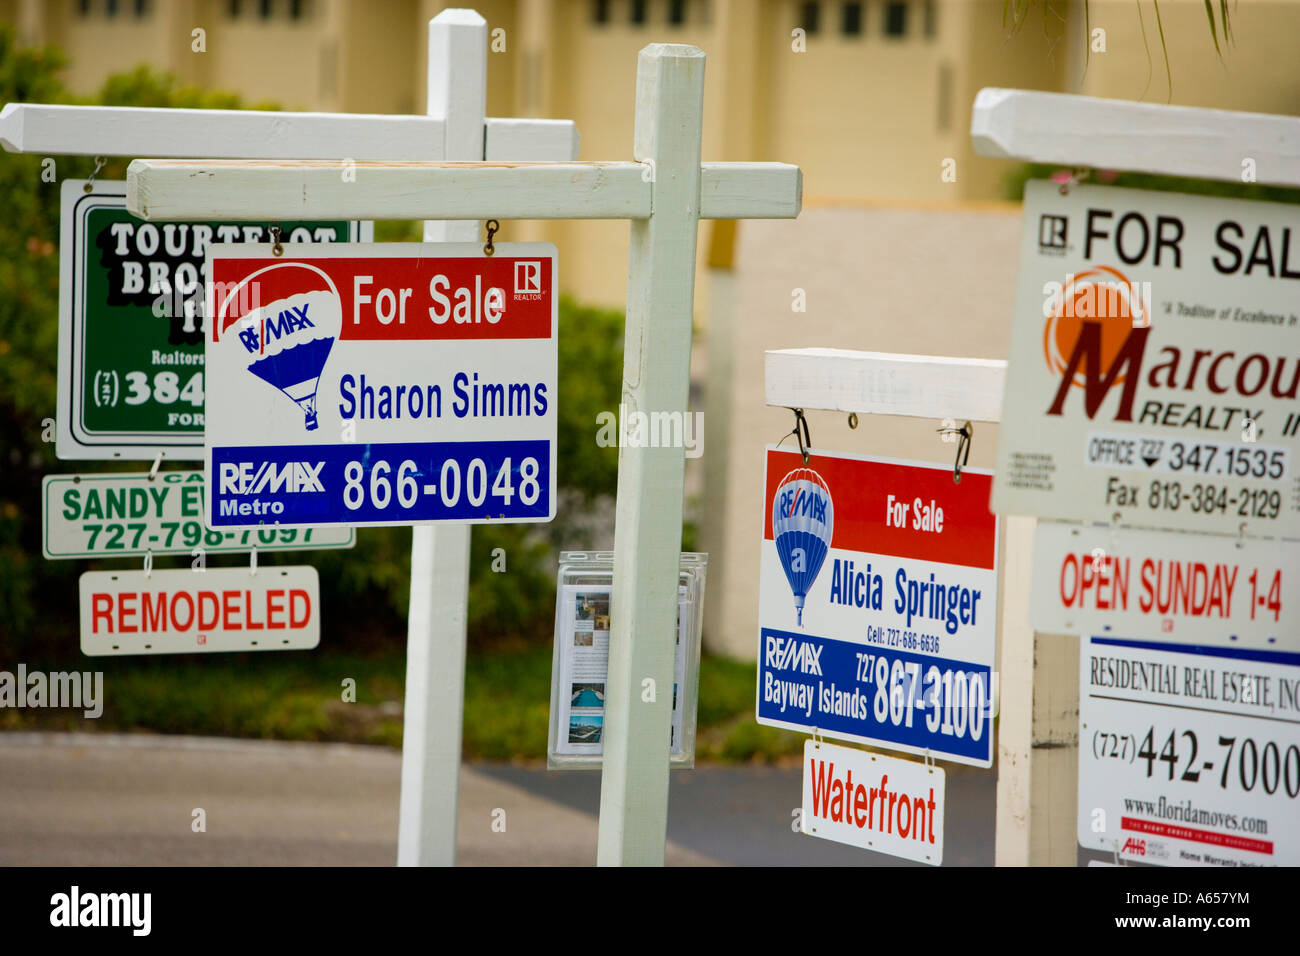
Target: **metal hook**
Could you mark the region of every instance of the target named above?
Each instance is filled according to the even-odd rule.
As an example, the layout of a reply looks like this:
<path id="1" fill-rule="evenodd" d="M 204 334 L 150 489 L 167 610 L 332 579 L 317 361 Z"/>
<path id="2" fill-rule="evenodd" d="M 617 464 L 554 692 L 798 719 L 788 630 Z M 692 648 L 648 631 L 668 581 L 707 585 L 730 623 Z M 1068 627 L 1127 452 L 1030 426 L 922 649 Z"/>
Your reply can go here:
<path id="1" fill-rule="evenodd" d="M 966 421 L 960 429 L 944 428 L 937 430 L 942 433 L 951 433 L 959 435 L 957 452 L 955 457 L 953 478 L 954 484 L 959 484 L 961 480 L 961 470 L 968 462 L 973 434 L 973 427 L 970 421 Z"/>
<path id="2" fill-rule="evenodd" d="M 858 426 L 859 420 L 856 412 L 850 412 L 848 418 L 848 425 L 850 429 L 856 429 Z"/>
<path id="3" fill-rule="evenodd" d="M 494 236 L 500 227 L 499 221 L 495 219 L 490 219 L 486 221 L 485 226 L 487 233 L 487 238 L 483 250 L 485 255 L 489 257 L 493 256 L 495 251 L 494 240 Z"/>
<path id="4" fill-rule="evenodd" d="M 1060 183 L 1059 191 L 1061 195 L 1068 195 L 1070 186 L 1079 184 L 1086 180 L 1090 177 L 1091 170 L 1087 168 L 1077 168 L 1067 173 L 1062 179 L 1060 173 L 1054 174 L 1052 178 Z"/>
<path id="5" fill-rule="evenodd" d="M 812 740 L 814 744 L 814 749 L 820 749 L 820 744 L 818 736 L 818 728 L 813 726 L 812 731 Z"/>
<path id="6" fill-rule="evenodd" d="M 106 164 L 106 157 L 98 156 L 95 159 L 95 166 L 83 188 L 85 193 L 89 193 L 93 192 L 93 184 L 97 175 L 103 168 Z"/>
<path id="7" fill-rule="evenodd" d="M 144 560 L 144 572 L 147 580 L 151 577 L 153 559 L 152 554 L 152 550 L 147 550 Z"/>
<path id="8" fill-rule="evenodd" d="M 927 748 L 924 755 L 924 763 L 928 773 L 933 774 L 935 771 L 935 762 L 931 750 Z"/>
<path id="9" fill-rule="evenodd" d="M 278 224 L 273 224 L 269 226 L 269 230 L 273 243 L 272 252 L 273 256 L 278 257 L 283 256 L 283 245 L 281 240 L 282 234 L 282 227 Z"/>
<path id="10" fill-rule="evenodd" d="M 164 456 L 164 452 L 159 452 L 155 459 L 148 475 L 148 480 L 151 481 L 155 480 L 157 474 L 162 460 Z"/>
<path id="11" fill-rule="evenodd" d="M 807 420 L 801 407 L 793 409 L 795 416 L 795 425 L 792 433 L 797 438 L 804 466 L 808 465 L 810 458 L 811 440 Z M 799 432 L 802 425 L 802 434 Z"/>
<path id="12" fill-rule="evenodd" d="M 250 554 L 250 578 L 256 575 L 258 567 L 257 546 L 253 544 Z"/>
<path id="13" fill-rule="evenodd" d="M 1237 549 L 1241 549 L 1244 546 L 1246 523 L 1242 522 L 1239 526 L 1239 532 L 1238 539 L 1235 545 Z"/>

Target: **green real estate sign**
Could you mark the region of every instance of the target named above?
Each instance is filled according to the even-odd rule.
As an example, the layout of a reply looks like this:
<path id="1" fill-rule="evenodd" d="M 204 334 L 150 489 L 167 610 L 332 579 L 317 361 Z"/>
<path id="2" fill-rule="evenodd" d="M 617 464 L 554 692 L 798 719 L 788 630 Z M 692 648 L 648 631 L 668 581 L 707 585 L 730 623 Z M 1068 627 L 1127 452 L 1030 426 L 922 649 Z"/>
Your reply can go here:
<path id="1" fill-rule="evenodd" d="M 124 183 L 108 182 L 67 180 L 61 185 L 60 316 L 56 455 L 63 459 L 151 460 L 161 454 L 170 459 L 199 460 L 203 459 L 205 259 L 208 244 L 224 242 L 270 242 L 269 223 L 147 223 L 128 213 Z M 370 223 L 293 221 L 279 223 L 283 242 L 306 243 L 370 241 Z"/>

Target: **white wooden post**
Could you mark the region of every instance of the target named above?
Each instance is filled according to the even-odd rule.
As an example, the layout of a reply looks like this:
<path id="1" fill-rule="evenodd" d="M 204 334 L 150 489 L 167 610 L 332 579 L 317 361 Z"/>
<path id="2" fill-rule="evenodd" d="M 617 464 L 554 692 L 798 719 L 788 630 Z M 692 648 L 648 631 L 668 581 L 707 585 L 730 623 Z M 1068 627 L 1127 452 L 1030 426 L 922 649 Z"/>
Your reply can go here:
<path id="1" fill-rule="evenodd" d="M 640 411 L 684 412 L 688 394 L 695 241 L 699 218 L 795 218 L 802 204 L 800 169 L 781 163 L 700 163 L 700 145 L 704 55 L 693 46 L 650 45 L 639 61 L 635 162 L 503 162 L 491 152 L 493 126 L 489 122 L 487 163 L 442 162 L 358 165 L 357 183 L 341 184 L 336 167 L 317 163 L 136 160 L 128 170 L 128 210 L 147 219 L 361 216 L 365 218 L 625 218 L 633 220 L 623 401 Z M 616 534 L 617 561 L 612 610 L 614 624 L 607 689 L 605 759 L 598 861 L 602 863 L 662 863 L 666 833 L 673 639 L 680 544 L 684 448 L 621 449 Z"/>
<path id="2" fill-rule="evenodd" d="M 1078 167 L 1145 172 L 1243 183 L 1243 160 L 1251 158 L 1256 182 L 1291 187 L 1300 185 L 1300 121 L 1296 117 L 1106 99 L 1078 95 L 1009 89 L 987 88 L 979 90 L 972 109 L 971 136 L 975 151 L 983 156 Z"/>
<path id="3" fill-rule="evenodd" d="M 1248 157 L 1257 182 L 1300 187 L 1300 120 L 1284 116 L 1131 102 L 1025 90 L 986 88 L 978 93 L 972 110 L 971 135 L 976 152 L 984 156 L 1068 166 L 1137 171 L 1241 183 Z M 997 865 L 1074 865 L 1077 860 L 1077 737 L 1079 638 L 1059 635 L 1036 635 L 1030 624 L 1027 591 L 1006 601 L 1001 665 L 1007 686 L 1028 687 L 1031 692 L 1018 694 L 1003 708 L 999 736 L 998 821 L 996 856 Z M 1032 563 L 1033 519 L 1009 517 L 1007 566 Z M 1012 538 L 1024 542 L 1011 551 Z"/>
<path id="4" fill-rule="evenodd" d="M 413 527 L 397 865 L 455 865 L 456 852 L 469 585 L 470 525 L 446 525 Z M 429 21 L 427 113 L 444 121 L 443 159 L 476 161 L 484 159 L 487 34 L 486 22 L 475 11 L 445 10 Z M 423 234 L 425 242 L 472 242 L 478 237 L 479 221 L 425 220 Z"/>
<path id="5" fill-rule="evenodd" d="M 679 576 L 684 469 L 684 448 L 621 448 L 619 459 L 614 569 L 597 864 L 663 865 L 666 839 L 674 643 Z M 705 57 L 696 47 L 654 43 L 639 52 L 634 154 L 655 182 L 654 212 L 631 225 L 622 400 L 629 412 L 687 412 L 696 245 L 700 199 L 700 165 Z"/>

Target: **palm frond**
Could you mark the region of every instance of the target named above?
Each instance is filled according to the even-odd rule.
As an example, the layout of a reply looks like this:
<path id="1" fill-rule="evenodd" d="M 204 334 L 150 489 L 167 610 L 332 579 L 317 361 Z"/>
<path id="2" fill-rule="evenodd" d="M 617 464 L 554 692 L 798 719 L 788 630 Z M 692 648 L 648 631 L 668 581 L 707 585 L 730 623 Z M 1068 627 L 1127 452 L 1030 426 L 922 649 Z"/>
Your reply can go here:
<path id="1" fill-rule="evenodd" d="M 1149 89 L 1152 78 L 1152 62 L 1147 33 L 1145 27 L 1145 21 L 1142 12 L 1141 4 L 1139 1 L 1137 8 L 1140 28 L 1144 45 L 1147 63 L 1147 76 L 1143 91 L 1139 99 L 1144 99 Z"/>
<path id="2" fill-rule="evenodd" d="M 1222 52 L 1219 45 L 1217 30 L 1212 0 L 1204 0 L 1204 4 L 1216 52 L 1222 60 Z"/>
<path id="3" fill-rule="evenodd" d="M 1159 0 L 1152 0 L 1157 22 L 1164 58 L 1169 88 L 1167 102 L 1172 102 L 1172 74 L 1169 62 L 1167 44 L 1165 36 L 1163 32 L 1163 26 L 1159 6 Z"/>

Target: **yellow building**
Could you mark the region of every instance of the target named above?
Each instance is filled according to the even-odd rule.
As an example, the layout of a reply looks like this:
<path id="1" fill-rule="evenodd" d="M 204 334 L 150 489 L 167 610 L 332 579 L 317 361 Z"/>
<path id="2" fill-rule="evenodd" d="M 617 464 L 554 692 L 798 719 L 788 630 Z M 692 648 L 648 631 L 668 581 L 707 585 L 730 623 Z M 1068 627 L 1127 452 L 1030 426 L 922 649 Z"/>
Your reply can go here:
<path id="1" fill-rule="evenodd" d="M 636 51 L 651 41 L 693 42 L 708 53 L 703 157 L 713 160 L 781 160 L 802 166 L 808 204 L 867 199 L 954 201 L 1000 197 L 1002 165 L 973 155 L 968 136 L 970 102 L 982 86 L 1011 86 L 1163 102 L 1169 93 L 1152 10 L 1130 0 L 1091 0 L 1086 39 L 1082 3 L 1069 3 L 1067 18 L 1045 23 L 1035 3 L 1028 23 L 1012 38 L 1002 24 L 1003 0 L 483 0 L 476 5 L 492 30 L 488 114 L 573 118 L 582 133 L 582 159 L 619 159 L 630 155 Z M 66 79 L 73 90 L 90 93 L 110 74 L 146 63 L 200 87 L 235 91 L 251 102 L 272 101 L 290 109 L 395 113 L 424 111 L 426 22 L 447 4 L 418 0 L 0 0 L 0 17 L 16 23 L 23 41 L 58 44 L 70 58 Z M 1290 49 L 1300 32 L 1300 0 L 1232 4 L 1236 45 L 1217 58 L 1201 0 L 1164 0 L 1160 10 L 1170 58 L 1174 103 L 1288 113 L 1300 108 L 1300 78 Z M 565 287 L 590 302 L 622 304 L 627 229 L 620 223 L 556 223 L 543 233 L 569 250 Z M 1154 47 L 1143 50 L 1142 26 Z M 1084 69 L 1085 42 L 1094 50 Z"/>

